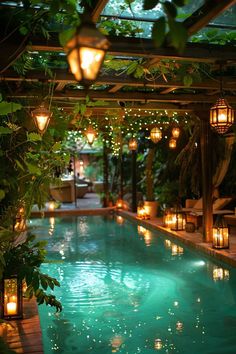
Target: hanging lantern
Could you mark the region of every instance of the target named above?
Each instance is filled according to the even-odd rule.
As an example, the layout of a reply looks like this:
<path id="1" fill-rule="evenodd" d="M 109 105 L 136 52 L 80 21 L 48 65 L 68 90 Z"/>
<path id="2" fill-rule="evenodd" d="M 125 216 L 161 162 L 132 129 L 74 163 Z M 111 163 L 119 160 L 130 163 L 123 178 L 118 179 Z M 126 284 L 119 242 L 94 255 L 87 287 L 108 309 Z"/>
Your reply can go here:
<path id="1" fill-rule="evenodd" d="M 174 149 L 176 148 L 177 144 L 177 143 L 176 139 L 172 138 L 169 140 L 169 148 Z"/>
<path id="2" fill-rule="evenodd" d="M 67 43 L 65 47 L 65 51 L 67 52 L 67 57 L 71 72 L 75 75 L 76 80 L 87 86 L 91 85 L 92 83 L 96 81 L 98 75 L 104 59 L 107 50 L 109 46 L 109 42 L 105 36 L 98 30 L 93 22 L 89 18 L 82 21 L 81 25 L 77 27 L 76 33 L 74 35 Z"/>
<path id="3" fill-rule="evenodd" d="M 130 151 L 136 151 L 138 147 L 138 144 L 137 139 L 133 138 L 132 137 L 129 141 L 128 146 Z"/>
<path id="4" fill-rule="evenodd" d="M 1 318 L 8 319 L 19 319 L 23 317 L 22 294 L 22 283 L 18 278 L 17 276 L 11 276 L 9 277 L 3 277 L 3 280 L 2 280 L 0 293 L 1 297 L 1 304 L 0 308 L 1 314 Z"/>
<path id="5" fill-rule="evenodd" d="M 230 105 L 228 104 L 227 100 L 223 98 L 219 98 L 216 102 L 214 106 L 210 108 L 210 124 L 219 134 L 223 134 L 227 132 L 227 131 L 231 126 L 234 122 L 234 111 Z"/>
<path id="6" fill-rule="evenodd" d="M 88 143 L 91 145 L 92 145 L 95 139 L 97 134 L 93 127 L 90 125 L 87 129 L 85 133 L 85 134 L 87 138 Z"/>
<path id="7" fill-rule="evenodd" d="M 186 219 L 186 214 L 181 209 L 177 207 L 174 211 L 173 209 L 173 214 L 172 221 L 171 230 L 178 231 L 184 230 L 185 229 Z"/>
<path id="8" fill-rule="evenodd" d="M 120 198 L 118 198 L 116 202 L 116 208 L 118 209 L 122 209 L 123 207 L 123 200 Z"/>
<path id="9" fill-rule="evenodd" d="M 229 230 L 222 217 L 218 217 L 213 227 L 213 248 L 220 249 L 224 249 L 229 248 Z"/>
<path id="10" fill-rule="evenodd" d="M 151 130 L 150 135 L 150 139 L 155 143 L 159 142 L 162 138 L 162 134 L 161 130 L 157 127 L 155 127 Z"/>
<path id="11" fill-rule="evenodd" d="M 178 127 L 174 127 L 172 130 L 172 137 L 176 139 L 179 137 L 180 133 L 180 128 Z"/>
<path id="12" fill-rule="evenodd" d="M 36 127 L 38 130 L 40 134 L 44 134 L 48 126 L 50 119 L 52 115 L 52 111 L 51 113 L 45 106 L 43 102 L 39 107 L 32 111 L 31 114 L 34 120 Z"/>

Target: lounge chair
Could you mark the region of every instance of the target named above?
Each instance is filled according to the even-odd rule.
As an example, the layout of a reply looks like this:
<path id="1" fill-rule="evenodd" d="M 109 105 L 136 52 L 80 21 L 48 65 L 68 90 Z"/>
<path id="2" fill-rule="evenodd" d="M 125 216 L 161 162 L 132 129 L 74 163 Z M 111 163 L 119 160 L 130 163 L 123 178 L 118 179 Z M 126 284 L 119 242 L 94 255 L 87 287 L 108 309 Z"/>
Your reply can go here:
<path id="1" fill-rule="evenodd" d="M 186 212 L 187 216 L 187 220 L 194 223 L 197 229 L 201 226 L 202 222 L 203 211 L 202 198 L 201 198 L 197 200 L 186 199 L 186 207 L 182 210 Z M 227 209 L 222 209 L 226 206 L 232 201 L 232 197 L 225 197 L 223 198 L 217 198 L 213 203 L 213 215 L 222 215 L 235 213 L 231 210 Z"/>

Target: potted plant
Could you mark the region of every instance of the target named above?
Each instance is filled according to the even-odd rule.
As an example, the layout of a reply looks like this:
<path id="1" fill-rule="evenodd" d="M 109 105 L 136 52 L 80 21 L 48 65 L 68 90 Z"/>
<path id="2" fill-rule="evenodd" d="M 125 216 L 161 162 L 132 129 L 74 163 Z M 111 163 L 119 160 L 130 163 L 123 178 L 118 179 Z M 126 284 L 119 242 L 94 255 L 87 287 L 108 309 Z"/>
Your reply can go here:
<path id="1" fill-rule="evenodd" d="M 146 163 L 146 168 L 145 172 L 146 178 L 146 200 L 144 201 L 144 205 L 147 212 L 150 216 L 151 218 L 156 217 L 158 208 L 158 203 L 155 199 L 154 192 L 154 185 L 153 164 L 156 151 L 156 147 L 150 147 L 148 153 Z"/>

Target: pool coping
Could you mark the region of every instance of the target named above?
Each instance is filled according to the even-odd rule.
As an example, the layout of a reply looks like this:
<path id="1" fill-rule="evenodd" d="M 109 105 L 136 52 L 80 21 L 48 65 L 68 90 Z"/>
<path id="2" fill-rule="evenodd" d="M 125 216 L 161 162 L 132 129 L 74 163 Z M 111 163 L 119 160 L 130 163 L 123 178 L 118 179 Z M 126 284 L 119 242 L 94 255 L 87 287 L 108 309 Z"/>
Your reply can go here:
<path id="1" fill-rule="evenodd" d="M 163 226 L 161 218 L 156 218 L 149 220 L 143 220 L 137 219 L 137 214 L 128 211 L 118 210 L 114 207 L 106 208 L 80 210 L 82 209 L 66 210 L 60 209 L 52 211 L 35 211 L 31 213 L 31 218 L 44 217 L 78 215 L 105 215 L 116 211 L 116 215 L 120 215 L 127 219 L 152 230 L 158 230 L 167 236 L 171 238 L 179 241 L 193 249 L 232 266 L 236 268 L 236 254 L 229 249 L 220 251 L 212 248 L 211 243 L 206 243 L 202 241 L 202 234 L 198 232 L 191 233 L 187 233 L 184 231 L 173 231 Z M 9 345 L 11 349 L 15 349 L 16 353 L 40 354 L 44 354 L 42 339 L 42 333 L 38 311 L 38 307 L 35 299 L 29 300 L 24 299 L 24 318 L 21 320 L 9 322 L 13 325 L 14 330 L 3 329 L 3 337 Z"/>
<path id="2" fill-rule="evenodd" d="M 212 243 L 203 242 L 202 238 L 202 234 L 198 232 L 190 233 L 185 232 L 187 231 L 179 231 L 177 232 L 163 226 L 162 218 L 156 218 L 148 220 L 143 220 L 137 219 L 137 214 L 128 211 L 120 210 L 116 213 L 132 221 L 136 221 L 138 224 L 146 227 L 153 230 L 159 230 L 164 234 L 176 240 L 180 241 L 190 247 L 220 261 L 228 264 L 232 266 L 232 267 L 236 267 L 236 247 L 234 252 L 230 249 L 226 249 L 218 250 L 212 248 Z"/>

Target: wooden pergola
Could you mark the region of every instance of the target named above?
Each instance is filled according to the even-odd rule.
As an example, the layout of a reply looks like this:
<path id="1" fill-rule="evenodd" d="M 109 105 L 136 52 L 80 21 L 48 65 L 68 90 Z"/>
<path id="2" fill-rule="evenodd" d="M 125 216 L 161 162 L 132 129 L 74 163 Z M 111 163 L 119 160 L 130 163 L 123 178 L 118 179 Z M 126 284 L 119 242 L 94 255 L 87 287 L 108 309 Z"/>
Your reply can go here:
<path id="1" fill-rule="evenodd" d="M 220 90 L 219 79 L 206 78 L 199 82 L 193 82 L 190 87 L 182 82 L 175 80 L 166 80 L 163 76 L 151 81 L 146 78 L 138 79 L 126 74 L 118 75 L 114 72 L 101 72 L 95 85 L 106 85 L 105 89 L 99 90 L 91 88 L 88 92 L 83 89 L 72 90 L 69 85 L 77 83 L 72 74 L 66 69 L 55 69 L 53 79 L 49 77 L 41 70 L 29 70 L 23 77 L 18 75 L 12 68 L 12 64 L 26 51 L 37 52 L 64 52 L 59 43 L 57 33 L 52 33 L 49 40 L 29 35 L 24 37 L 20 36 L 17 31 L 10 36 L 0 44 L 1 51 L 0 64 L 1 84 L 6 85 L 10 88 L 8 96 L 9 100 L 20 99 L 27 108 L 33 108 L 35 104 L 35 97 L 40 94 L 39 89 L 26 89 L 23 85 L 45 81 L 49 84 L 52 80 L 55 84 L 55 89 L 52 98 L 54 103 L 68 111 L 72 110 L 75 102 L 82 101 L 88 93 L 90 99 L 107 101 L 108 105 L 104 107 L 93 107 L 93 113 L 99 116 L 104 116 L 109 108 L 120 110 L 120 101 L 124 102 L 126 106 L 141 110 L 145 116 L 144 110 L 159 110 L 192 112 L 199 117 L 201 126 L 202 187 L 203 197 L 203 235 L 205 242 L 211 239 L 213 217 L 212 212 L 212 187 L 211 154 L 209 116 L 210 106 L 217 100 Z M 200 43 L 188 43 L 183 53 L 179 54 L 175 49 L 167 46 L 156 48 L 151 39 L 142 38 L 108 37 L 111 44 L 108 53 L 113 56 L 121 58 L 144 58 L 147 68 L 157 65 L 160 60 L 167 59 L 174 61 L 204 63 L 217 70 L 220 63 L 224 63 L 225 68 L 235 68 L 236 62 L 236 48 L 228 45 L 219 45 Z M 208 25 L 215 18 L 236 4 L 236 0 L 208 0 L 183 22 L 190 37 Z M 222 78 L 222 82 L 227 98 L 231 105 L 236 105 L 236 77 L 227 71 Z M 95 0 L 90 10 L 93 20 L 97 22 L 109 0 Z M 124 90 L 124 86 L 133 89 L 127 94 Z M 232 25 L 229 29 L 235 29 Z"/>

